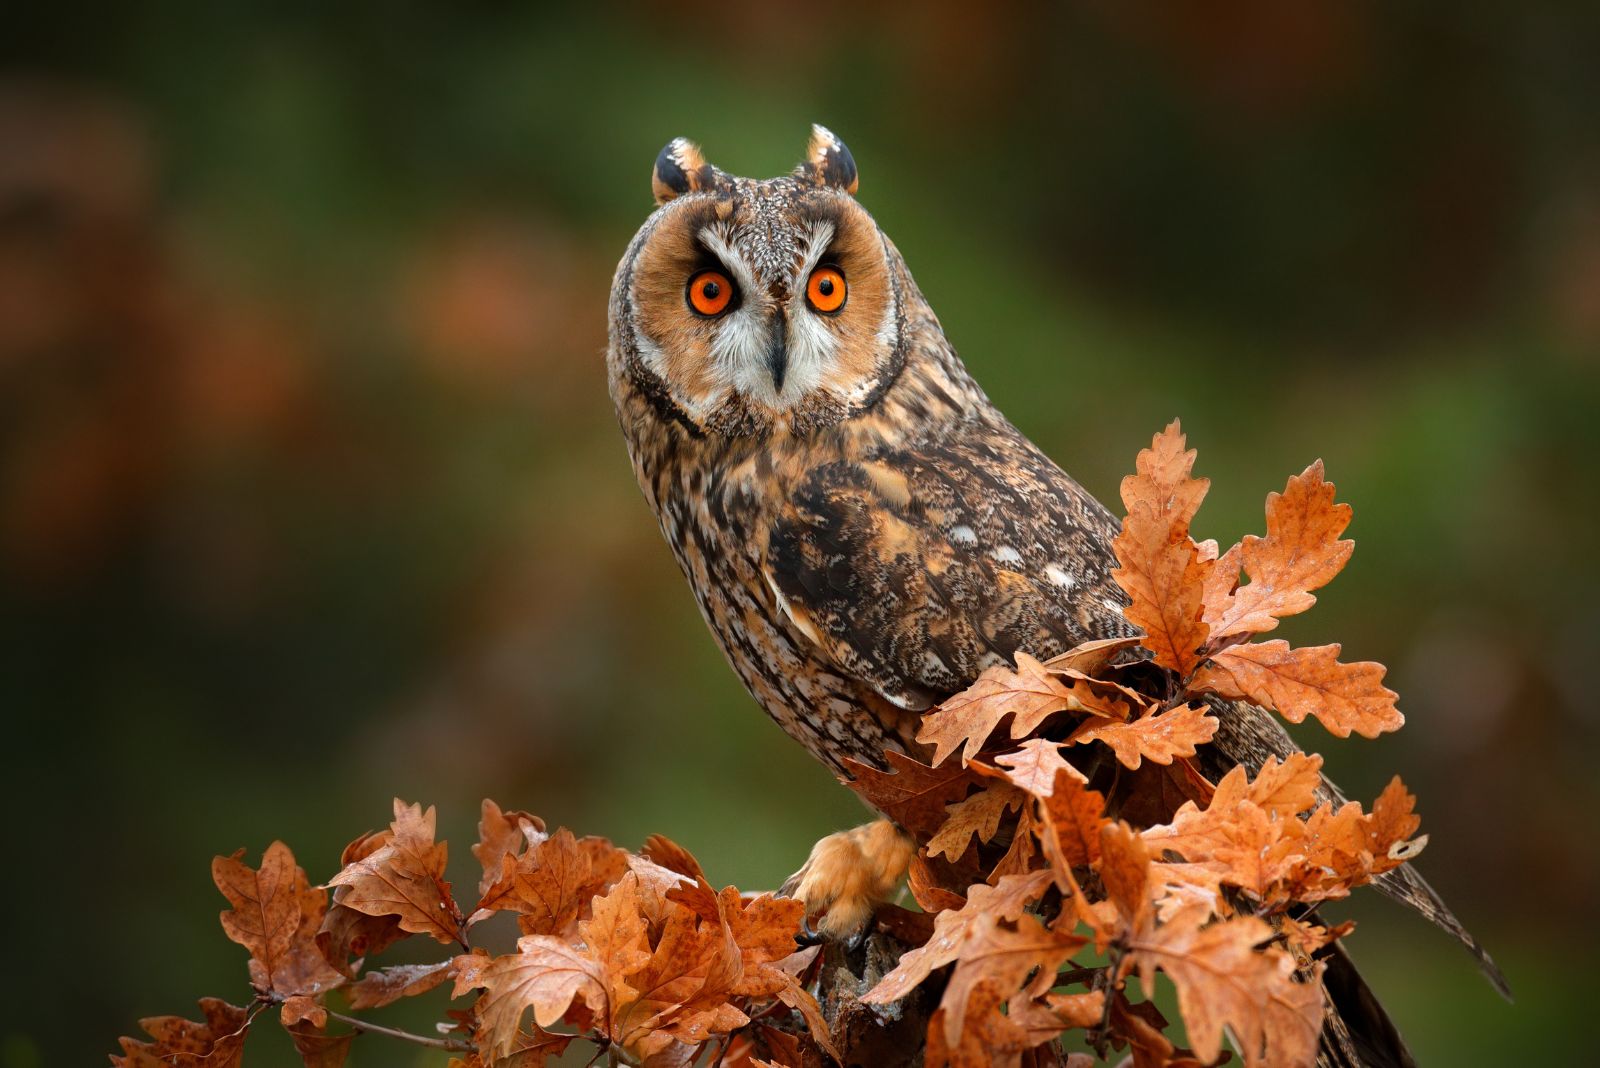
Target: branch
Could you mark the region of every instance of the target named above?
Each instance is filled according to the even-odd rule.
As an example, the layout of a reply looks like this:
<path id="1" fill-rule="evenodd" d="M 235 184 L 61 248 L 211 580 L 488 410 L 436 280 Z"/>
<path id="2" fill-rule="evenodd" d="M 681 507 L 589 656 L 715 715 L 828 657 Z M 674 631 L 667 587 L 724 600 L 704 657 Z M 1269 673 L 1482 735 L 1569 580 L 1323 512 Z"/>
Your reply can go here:
<path id="1" fill-rule="evenodd" d="M 379 1025 L 329 1010 L 327 1014 L 329 1018 L 345 1023 L 358 1032 L 378 1034 L 427 1047 L 456 1052 L 469 1052 L 475 1048 L 471 1043 L 461 1039 L 439 1038 L 421 1035 Z"/>

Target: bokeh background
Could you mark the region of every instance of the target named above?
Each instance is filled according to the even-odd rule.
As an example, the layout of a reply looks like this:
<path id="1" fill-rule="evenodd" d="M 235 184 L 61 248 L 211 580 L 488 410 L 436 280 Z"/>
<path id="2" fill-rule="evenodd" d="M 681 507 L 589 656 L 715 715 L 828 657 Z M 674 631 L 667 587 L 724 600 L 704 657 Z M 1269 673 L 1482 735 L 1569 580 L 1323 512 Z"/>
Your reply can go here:
<path id="1" fill-rule="evenodd" d="M 720 659 L 632 481 L 603 384 L 606 296 L 614 261 L 650 207 L 648 169 L 662 142 L 685 133 L 737 174 L 788 170 L 817 119 L 848 141 L 863 173 L 860 198 L 895 238 L 970 366 L 1013 420 L 1104 499 L 1154 429 L 1180 414 L 1215 485 L 1199 528 L 1226 541 L 1260 527 L 1262 496 L 1318 455 L 1356 510 L 1354 564 L 1286 634 L 1389 664 L 1409 726 L 1377 743 L 1299 732 L 1356 795 L 1370 798 L 1395 771 L 1418 792 L 1432 842 L 1420 866 L 1505 964 L 1519 1001 L 1503 1005 L 1446 938 L 1364 894 L 1344 911 L 1362 921 L 1351 945 L 1425 1064 L 1575 1063 L 1589 994 L 1597 890 L 1596 461 L 1600 433 L 1600 9 L 1591 4 L 1458 5 L 1345 0 L 1081 3 L 1050 9 L 937 1 L 899 10 L 821 0 L 803 6 L 267 4 L 40 5 L 8 12 L 0 39 L 0 696 L 6 833 L 0 1066 L 95 1064 L 142 1015 L 191 1012 L 199 995 L 247 998 L 242 954 L 218 930 L 210 856 L 287 839 L 316 880 L 330 876 L 344 841 L 385 821 L 392 795 L 439 804 L 462 884 L 473 882 L 467 846 L 482 796 L 630 845 L 659 830 L 698 852 L 715 881 L 773 887 L 820 835 L 862 818 L 858 804 L 762 717 Z M 367 1039 L 351 1063 L 436 1065 L 437 1055 Z M 263 1026 L 249 1053 L 257 1066 L 293 1057 Z M 419 1026 L 445 1007 L 439 996 L 387 1018 Z"/>

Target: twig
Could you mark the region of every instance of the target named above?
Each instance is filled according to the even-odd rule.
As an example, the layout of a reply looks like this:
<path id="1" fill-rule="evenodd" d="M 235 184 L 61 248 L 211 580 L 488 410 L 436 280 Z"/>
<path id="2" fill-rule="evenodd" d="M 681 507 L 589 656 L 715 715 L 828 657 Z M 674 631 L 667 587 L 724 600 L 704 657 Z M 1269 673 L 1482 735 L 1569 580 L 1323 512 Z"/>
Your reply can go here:
<path id="1" fill-rule="evenodd" d="M 430 1037 L 379 1025 L 329 1010 L 328 1016 L 350 1026 L 359 1032 L 379 1034 L 426 1047 L 459 1052 L 470 1052 L 474 1047 L 471 1043 L 458 1039 Z"/>

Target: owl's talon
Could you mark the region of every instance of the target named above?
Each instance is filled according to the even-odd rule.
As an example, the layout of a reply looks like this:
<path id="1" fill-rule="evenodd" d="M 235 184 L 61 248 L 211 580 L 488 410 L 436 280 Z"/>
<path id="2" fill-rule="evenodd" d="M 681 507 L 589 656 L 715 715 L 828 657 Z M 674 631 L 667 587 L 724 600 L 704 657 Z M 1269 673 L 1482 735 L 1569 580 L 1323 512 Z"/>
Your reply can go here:
<path id="1" fill-rule="evenodd" d="M 811 923 L 811 917 L 807 915 L 802 917 L 800 928 L 794 939 L 797 945 L 803 948 L 819 945 L 827 941 L 826 936 L 814 928 Z"/>

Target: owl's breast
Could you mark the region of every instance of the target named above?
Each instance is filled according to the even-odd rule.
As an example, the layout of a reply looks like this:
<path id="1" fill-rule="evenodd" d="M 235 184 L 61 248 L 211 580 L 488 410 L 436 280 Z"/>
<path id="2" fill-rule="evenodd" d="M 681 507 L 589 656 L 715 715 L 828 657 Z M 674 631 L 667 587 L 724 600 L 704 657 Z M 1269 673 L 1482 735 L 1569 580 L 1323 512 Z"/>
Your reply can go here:
<path id="1" fill-rule="evenodd" d="M 885 751 L 914 747 L 915 716 L 883 699 L 871 686 L 841 668 L 826 651 L 824 634 L 776 590 L 768 560 L 772 531 L 810 465 L 760 449 L 744 449 L 737 455 L 684 442 L 670 454 L 635 459 L 636 472 L 710 631 L 747 689 L 772 719 L 836 773 L 843 773 L 843 757 L 882 767 Z"/>

